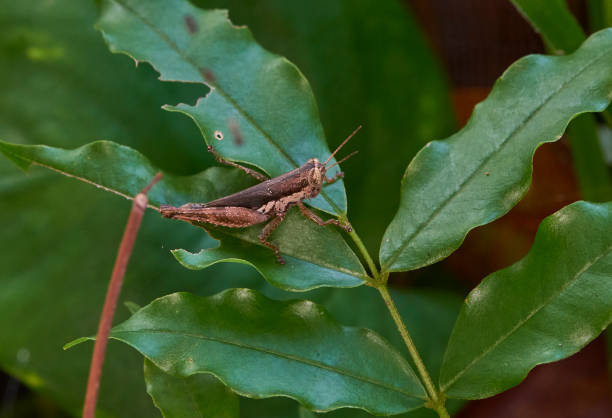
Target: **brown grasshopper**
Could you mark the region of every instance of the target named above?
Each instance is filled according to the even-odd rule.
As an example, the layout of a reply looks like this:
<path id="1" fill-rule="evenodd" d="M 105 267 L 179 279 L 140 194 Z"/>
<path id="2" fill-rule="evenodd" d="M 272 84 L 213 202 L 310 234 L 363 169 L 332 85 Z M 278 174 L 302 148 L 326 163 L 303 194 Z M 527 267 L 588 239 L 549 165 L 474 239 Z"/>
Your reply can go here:
<path id="1" fill-rule="evenodd" d="M 300 167 L 274 178 L 270 179 L 258 172 L 225 159 L 218 155 L 211 145 L 207 149 L 213 154 L 218 162 L 238 168 L 262 182 L 239 192 L 205 203 L 190 203 L 177 207 L 160 205 L 161 216 L 192 222 L 209 224 L 233 228 L 244 228 L 271 220 L 261 231 L 258 238 L 261 243 L 274 251 L 278 263 L 285 264 L 277 246 L 270 242 L 268 238 L 284 219 L 289 208 L 296 204 L 304 216 L 320 226 L 332 224 L 340 226 L 348 232 L 352 231 L 351 226 L 332 219 L 324 221 L 303 204 L 303 200 L 316 197 L 325 183 L 330 184 L 343 177 L 344 173 L 340 172 L 331 178 L 325 176 L 326 171 L 354 155 L 357 151 L 328 167 L 325 166 L 331 159 L 353 136 L 362 127 L 360 126 L 343 141 L 323 164 L 316 158 L 310 159 Z"/>

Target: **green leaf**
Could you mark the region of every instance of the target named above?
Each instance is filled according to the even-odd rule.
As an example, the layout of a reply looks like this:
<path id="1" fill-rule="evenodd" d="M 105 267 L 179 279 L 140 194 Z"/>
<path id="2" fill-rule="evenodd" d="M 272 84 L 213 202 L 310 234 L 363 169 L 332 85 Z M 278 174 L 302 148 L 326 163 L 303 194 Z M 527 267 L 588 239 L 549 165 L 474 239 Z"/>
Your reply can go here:
<path id="1" fill-rule="evenodd" d="M 510 0 L 514 5 L 532 25 L 534 28 L 542 37 L 547 46 L 556 54 L 561 55 L 573 52 L 586 38 L 585 34 L 583 30 L 568 8 L 565 0 Z"/>
<path id="2" fill-rule="evenodd" d="M 270 250 L 259 245 L 256 230 L 252 229 L 224 234 L 211 232 L 211 237 L 221 239 L 221 245 L 214 249 L 204 249 L 195 254 L 181 249 L 172 252 L 176 259 L 185 267 L 195 270 L 203 269 L 219 262 L 236 262 L 249 264 L 255 268 L 272 284 L 284 290 L 297 291 L 309 290 L 324 285 L 331 285 L 337 287 L 353 287 L 361 285 L 367 276 L 357 257 L 341 238 L 338 232 L 329 227 L 319 227 L 306 220 L 296 210 L 292 210 L 274 233 L 274 240 L 278 243 L 285 258 L 286 264 L 281 266 L 270 255 Z"/>
<path id="3" fill-rule="evenodd" d="M 436 290 L 415 289 L 389 289 L 398 309 L 408 328 L 428 370 L 432 376 L 438 376 L 444 352 L 453 326 L 458 314 L 463 298 L 450 292 Z M 409 354 L 384 303 L 375 290 L 367 285 L 351 289 L 321 288 L 309 293 L 307 298 L 324 306 L 336 320 L 345 325 L 373 329 L 389 341 L 405 358 L 409 359 Z M 369 413 L 344 408 L 339 410 L 325 413 L 325 417 L 354 417 L 371 416 Z M 402 418 L 431 417 L 438 416 L 432 411 L 424 407 L 399 415 Z M 466 402 L 452 399 L 445 404 L 450 413 L 456 412 Z M 276 298 L 282 297 L 287 298 L 294 295 L 280 292 L 272 287 L 273 292 L 266 292 L 266 296 Z M 439 278 L 440 272 L 429 271 L 425 274 L 430 274 Z M 301 408 L 300 413 L 305 413 L 305 409 Z M 281 417 L 290 416 L 285 412 Z M 256 404 L 261 401 L 251 401 Z"/>
<path id="4" fill-rule="evenodd" d="M 203 298 L 186 293 L 176 293 L 157 299 L 111 331 L 111 337 L 129 344 L 167 373 L 183 378 L 199 373 L 212 373 L 238 393 L 252 397 L 288 396 L 295 399 L 310 409 L 324 411 L 345 407 L 354 407 L 380 414 L 391 414 L 403 412 L 423 406 L 425 394 L 409 364 L 382 338 L 371 330 L 343 326 L 338 323 L 321 307 L 309 301 L 274 301 L 251 289 L 232 289 L 211 297 Z"/>
<path id="5" fill-rule="evenodd" d="M 148 392 L 156 406 L 165 418 L 187 418 L 191 417 L 228 418 L 239 417 L 239 398 L 213 376 L 208 374 L 196 374 L 185 378 L 175 377 L 163 372 L 149 360 L 145 359 L 144 364 L 144 375 Z"/>
<path id="6" fill-rule="evenodd" d="M 612 182 L 604 158 L 597 133 L 597 121 L 593 115 L 584 114 L 573 120 L 567 130 L 569 136 L 574 165 L 579 184 L 582 197 L 586 200 L 593 201 L 609 201 L 612 197 Z M 548 46 L 548 48 L 557 54 L 571 53 L 585 40 L 586 36 L 580 25 L 570 12 L 564 0 L 512 0 L 517 8 L 541 35 Z"/>
<path id="7" fill-rule="evenodd" d="M 460 309 L 463 298 L 447 291 L 412 288 L 413 289 L 388 289 L 407 327 L 431 376 L 438 376 L 443 355 L 452 329 Z M 344 325 L 373 329 L 385 338 L 406 358 L 410 361 L 408 351 L 391 317 L 387 308 L 375 289 L 368 286 L 362 286 L 351 289 L 321 288 L 308 293 L 308 299 L 324 306 L 336 320 Z M 372 416 L 365 412 L 345 408 L 324 414 L 330 418 Z M 424 407 L 399 415 L 400 418 L 432 417 L 437 416 L 432 410 Z M 452 415 L 465 403 L 463 400 L 449 399 L 445 405 Z M 272 287 L 270 292 L 266 292 L 267 297 L 278 298 L 291 298 L 293 294 L 283 293 Z M 440 279 L 441 272 L 434 268 L 424 272 L 425 276 Z M 287 412 L 280 417 L 290 416 Z M 419 280 L 427 280 L 429 277 L 423 277 Z M 256 404 L 260 401 L 251 401 Z M 304 413 L 303 407 L 300 413 Z"/>
<path id="8" fill-rule="evenodd" d="M 463 298 L 447 291 L 419 289 L 395 289 L 389 288 L 390 292 L 401 316 L 404 321 L 431 376 L 438 376 L 446 347 Z M 410 359 L 408 351 L 384 303 L 375 290 L 367 285 L 352 289 L 340 289 L 328 288 L 318 291 L 324 295 L 313 299 L 323 304 L 338 321 L 346 325 L 363 327 L 374 329 L 390 342 L 405 358 Z M 402 414 L 397 418 L 437 417 L 436 412 L 424 407 L 417 410 Z M 365 413 L 344 409 L 325 414 L 325 416 L 331 418 L 370 416 Z M 447 410 L 453 415 L 465 402 L 461 400 L 451 399 L 446 402 Z"/>
<path id="9" fill-rule="evenodd" d="M 520 199 L 529 187 L 533 153 L 540 144 L 557 140 L 562 134 L 570 120 L 578 114 L 603 110 L 608 105 L 612 91 L 612 30 L 604 30 L 593 35 L 572 55 L 557 57 L 533 55 L 522 58 L 511 66 L 497 82 L 488 98 L 477 106 L 470 120 L 462 130 L 445 141 L 433 141 L 420 151 L 407 168 L 402 182 L 400 208 L 384 235 L 380 255 L 383 271 L 397 271 L 415 269 L 436 262 L 452 253 L 461 243 L 469 230 L 492 221 L 507 213 Z"/>
<path id="10" fill-rule="evenodd" d="M 21 145 L 0 141 L 0 152 L 23 169 L 28 169 L 30 165 L 35 164 L 90 184 L 128 199 L 132 198 L 149 183 L 160 169 L 152 165 L 148 159 L 134 149 L 108 141 L 97 141 L 72 150 L 68 150 L 42 145 Z M 231 183 L 245 186 L 250 183 L 241 180 L 241 176 L 223 169 L 214 168 L 195 175 L 182 178 L 168 174 L 164 175 L 158 186 L 153 187 L 148 194 L 149 202 L 154 205 L 175 201 L 185 201 L 191 198 L 207 200 L 231 190 Z M 223 177 L 227 177 L 227 181 L 218 181 Z"/>
<path id="11" fill-rule="evenodd" d="M 556 361 L 574 354 L 603 331 L 612 320 L 612 203 L 600 204 L 577 202 L 562 209 L 544 220 L 540 226 L 532 248 L 526 257 L 514 265 L 490 275 L 472 291 L 466 300 L 453 330 L 441 371 L 441 388 L 449 397 L 468 398 L 482 398 L 494 395 L 519 383 L 533 367 L 539 364 Z"/>
<path id="12" fill-rule="evenodd" d="M 589 21 L 589 26 L 592 31 L 602 29 L 606 27 L 612 26 L 612 5 L 606 0 L 587 0 L 587 5 Z"/>
<path id="13" fill-rule="evenodd" d="M 102 32 L 112 51 L 124 53 L 139 61 L 149 62 L 160 74 L 160 80 L 205 84 L 212 90 L 193 106 L 182 103 L 175 106 L 164 106 L 166 110 L 183 112 L 194 120 L 208 144 L 214 146 L 220 154 L 231 160 L 249 163 L 275 177 L 299 166 L 311 158 L 326 160 L 329 155 L 314 96 L 306 79 L 294 65 L 284 58 L 266 51 L 255 42 L 251 33 L 246 27 L 235 27 L 228 19 L 227 10 L 200 10 L 185 0 L 109 0 L 104 2 L 102 15 L 97 26 Z M 346 213 L 346 197 L 342 182 L 337 182 L 327 188 L 312 202 L 313 206 L 333 214 Z"/>
<path id="14" fill-rule="evenodd" d="M 598 138 L 598 128 L 596 120 L 594 116 L 589 114 L 584 114 L 578 116 L 572 121 L 567 130 L 572 157 L 581 195 L 583 199 L 590 201 L 601 202 L 612 199 L 612 183 L 607 165 L 604 158 L 603 151 Z"/>
<path id="15" fill-rule="evenodd" d="M 0 277 L 0 368 L 74 416 L 81 413 L 92 347 L 83 346 L 66 353 L 60 349 L 67 340 L 95 332 L 113 263 L 130 208 L 128 202 L 35 166 L 25 175 L 4 158 L 0 156 L 0 215 L 4 221 L 1 228 Z M 159 106 L 177 96 L 195 100 L 193 87 L 159 82 L 148 65 L 135 69 L 131 61 L 109 54 L 101 35 L 93 29 L 96 12 L 95 3 L 61 0 L 45 3 L 0 0 L 2 19 L 0 32 L 0 138 L 22 143 L 45 143 L 72 149 L 93 138 L 114 138 L 144 153 L 157 166 L 174 173 L 187 174 L 201 171 L 211 159 L 194 138 L 199 133 L 192 122 L 160 110 Z M 205 280 L 175 262 L 168 250 L 179 245 L 200 248 L 210 245 L 202 231 L 189 226 L 169 223 L 149 213 L 145 215 L 121 296 L 141 304 L 178 289 L 205 294 L 215 293 L 228 286 L 256 286 L 262 281 L 245 266 L 224 264 L 209 269 Z M 98 416 L 153 416 L 157 413 L 146 393 L 142 375 L 142 357 L 122 344 L 109 345 L 100 392 Z M 117 309 L 116 318 L 120 321 L 129 315 L 126 309 Z"/>
<path id="16" fill-rule="evenodd" d="M 247 262 L 259 270 L 270 283 L 287 290 L 306 290 L 321 286 L 335 286 L 344 287 L 359 286 L 366 274 L 357 257 L 342 238 L 339 231 L 332 227 L 321 228 L 295 212 L 295 208 L 273 237 L 286 259 L 286 265 L 278 265 L 272 253 L 258 242 L 257 233 L 260 227 L 251 228 L 247 230 L 217 229 L 215 236 L 224 242 L 218 249 L 203 250 L 196 256 L 183 251 L 179 252 L 177 258 L 191 268 L 202 268 L 223 261 Z M 0 152 L 22 162 L 22 166 L 37 164 L 76 178 L 128 198 L 137 194 L 154 176 L 158 170 L 144 156 L 130 148 L 106 141 L 98 141 L 70 151 L 44 146 L 32 146 L 12 144 L 0 141 Z M 212 168 L 194 176 L 180 177 L 166 174 L 148 194 L 149 202 L 154 205 L 166 203 L 178 205 L 192 200 L 206 202 L 244 187 L 246 176 L 240 172 L 223 168 Z"/>
<path id="17" fill-rule="evenodd" d="M 52 399 L 65 410 L 75 415 L 80 414 L 91 355 L 91 347 L 78 347 L 67 353 L 61 350 L 62 344 L 76 336 L 95 332 L 114 258 L 129 211 L 128 202 L 97 191 L 91 187 L 33 167 L 27 178 L 1 157 L 0 162 L 15 172 L 15 176 L 26 180 L 10 188 L 4 188 L 0 197 L 2 213 L 14 215 L 8 223 L 3 224 L 1 237 L 6 243 L 0 256 L 2 271 L 0 275 L 0 326 L 6 333 L 0 343 L 0 364 L 3 370 L 19 379 L 24 385 Z M 187 225 L 173 225 L 152 213 L 146 213 L 122 291 L 122 298 L 143 304 L 161 294 L 187 288 L 201 294 L 210 294 L 231 286 L 258 286 L 264 282 L 244 266 L 226 264 L 212 267 L 205 276 L 186 270 L 174 261 L 168 250 L 180 243 L 201 248 L 209 244 L 202 231 Z M 154 416 L 155 410 L 146 392 L 142 376 L 142 357 L 121 344 L 109 344 L 102 382 L 98 412 L 102 416 Z M 117 309 L 116 320 L 124 320 L 128 313 L 126 309 Z"/>
<path id="18" fill-rule="evenodd" d="M 429 372 L 434 376 L 438 375 L 448 340 L 454 323 L 458 315 L 462 300 L 459 296 L 449 292 L 419 289 L 404 290 L 400 289 L 389 289 L 400 314 L 416 345 Z M 321 289 L 322 296 L 314 299 L 325 306 L 338 321 L 346 325 L 363 327 L 375 330 L 388 340 L 409 360 L 410 356 L 384 302 L 376 290 L 368 286 L 352 289 Z M 361 307 L 356 311 L 355 306 Z"/>
<path id="19" fill-rule="evenodd" d="M 350 220 L 371 253 L 377 253 L 382 235 L 397 209 L 399 198 L 397 187 L 407 163 L 428 140 L 449 136 L 455 129 L 449 89 L 443 69 L 406 5 L 398 0 L 320 0 L 300 1 L 270 0 L 251 2 L 240 0 L 195 0 L 195 4 L 208 8 L 228 8 L 233 22 L 249 27 L 261 45 L 286 57 L 296 64 L 307 77 L 319 104 L 320 116 L 331 148 L 335 148 L 357 124 L 364 127 L 345 148 L 361 152 L 341 165 L 346 175 L 344 180 L 351 205 Z"/>
<path id="20" fill-rule="evenodd" d="M 138 304 L 132 301 L 124 301 L 124 305 L 128 310 L 131 313 L 129 314 L 133 314 L 141 308 L 142 307 Z"/>

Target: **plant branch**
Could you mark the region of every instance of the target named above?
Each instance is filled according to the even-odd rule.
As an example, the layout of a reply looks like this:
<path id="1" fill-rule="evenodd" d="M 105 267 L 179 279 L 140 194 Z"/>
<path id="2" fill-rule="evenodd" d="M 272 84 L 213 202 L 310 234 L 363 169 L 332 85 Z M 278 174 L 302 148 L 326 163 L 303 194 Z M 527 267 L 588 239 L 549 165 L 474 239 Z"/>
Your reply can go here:
<path id="1" fill-rule="evenodd" d="M 412 358 L 418 370 L 421 380 L 424 384 L 428 395 L 429 400 L 427 406 L 436 411 L 441 418 L 449 418 L 450 416 L 445 407 L 445 401 L 443 395 L 438 392 L 403 321 L 388 291 L 386 284 L 388 273 L 380 273 L 365 246 L 353 228 L 349 234 L 358 248 L 362 256 L 365 260 L 369 268 L 373 278 L 373 283 L 369 283 L 377 288 L 381 295 Z M 348 223 L 346 218 L 342 217 L 341 221 Z"/>
<path id="2" fill-rule="evenodd" d="M 348 234 L 351 238 L 358 248 L 370 271 L 375 283 L 376 284 L 380 282 L 380 274 L 374 262 L 365 246 L 361 240 L 359 236 L 353 228 Z M 341 217 L 341 221 L 348 224 L 348 219 L 345 217 Z"/>
<path id="3" fill-rule="evenodd" d="M 148 201 L 146 194 L 161 178 L 160 172 L 154 178 L 134 199 L 128 221 L 121 241 L 109 284 L 99 324 L 91 362 L 85 399 L 83 411 L 83 418 L 94 418 L 106 348 L 116 306 L 125 273 L 133 248 L 135 241 Z"/>
<path id="4" fill-rule="evenodd" d="M 386 284 L 382 284 L 377 288 L 383 299 L 410 354 L 418 370 L 421 380 L 424 384 L 430 401 L 428 406 L 436 411 L 441 418 L 450 417 L 444 405 L 444 399 L 437 390 L 432 380 L 404 323 L 388 291 Z"/>

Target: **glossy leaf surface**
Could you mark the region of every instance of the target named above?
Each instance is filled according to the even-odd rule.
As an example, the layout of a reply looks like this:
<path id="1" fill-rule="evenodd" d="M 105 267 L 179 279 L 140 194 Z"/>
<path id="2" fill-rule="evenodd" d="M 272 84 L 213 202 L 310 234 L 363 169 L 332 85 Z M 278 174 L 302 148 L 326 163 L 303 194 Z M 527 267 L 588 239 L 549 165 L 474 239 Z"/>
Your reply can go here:
<path id="1" fill-rule="evenodd" d="M 461 306 L 462 298 L 450 292 L 418 289 L 390 289 L 393 298 L 416 344 L 426 365 L 432 376 L 438 376 L 443 355 L 453 326 Z M 353 289 L 321 288 L 308 293 L 308 298 L 325 307 L 335 319 L 344 325 L 368 328 L 374 330 L 390 342 L 405 358 L 409 359 L 409 355 L 383 301 L 371 287 L 362 286 Z M 286 405 L 281 412 L 282 398 L 272 398 L 261 400 L 241 398 L 241 413 L 251 417 L 270 416 L 282 418 L 297 417 L 298 403 Z M 317 416 L 329 416 L 335 418 L 372 416 L 366 412 L 348 408 L 331 411 Z M 402 418 L 433 417 L 438 415 L 424 406 L 416 410 L 398 415 L 394 415 Z M 294 296 L 270 287 L 264 294 L 273 298 L 289 298 Z M 464 401 L 451 398 L 447 403 L 447 408 L 451 414 L 457 411 Z M 299 414 L 305 414 L 306 409 L 302 407 Z M 316 413 L 308 412 L 311 416 Z"/>
<path id="2" fill-rule="evenodd" d="M 386 341 L 371 330 L 343 326 L 338 323 L 321 307 L 309 301 L 276 302 L 251 289 L 232 289 L 205 299 L 188 293 L 176 293 L 157 299 L 111 331 L 111 337 L 129 344 L 167 373 L 181 377 L 207 372 L 212 373 L 238 393 L 254 397 L 286 396 L 296 399 L 310 409 L 323 411 L 346 407 L 355 407 L 381 414 L 400 413 L 423 406 L 424 392 L 408 363 Z"/>
<path id="3" fill-rule="evenodd" d="M 112 51 L 126 53 L 136 60 L 149 62 L 160 74 L 160 80 L 205 84 L 211 88 L 211 92 L 192 105 L 182 104 L 164 107 L 168 110 L 183 112 L 191 117 L 199 127 L 207 143 L 214 146 L 221 155 L 232 160 L 249 163 L 262 169 L 271 177 L 275 177 L 301 165 L 311 158 L 326 160 L 329 155 L 314 96 L 306 79 L 294 65 L 284 58 L 266 51 L 256 43 L 249 29 L 235 26 L 229 21 L 227 11 L 198 9 L 185 0 L 109 0 L 104 3 L 102 16 L 98 24 Z M 312 202 L 314 206 L 331 213 L 339 214 L 346 211 L 346 198 L 342 181 L 333 184 Z"/>
<path id="4" fill-rule="evenodd" d="M 567 130 L 569 136 L 574 166 L 583 199 L 590 201 L 609 201 L 612 197 L 612 184 L 599 141 L 597 129 L 598 125 L 594 115 L 583 114 L 573 120 Z M 573 52 L 587 38 L 580 25 L 569 10 L 565 1 L 559 0 L 550 1 L 544 0 L 513 0 L 513 3 L 544 39 L 550 50 L 558 54 L 565 54 Z"/>
<path id="5" fill-rule="evenodd" d="M 461 311 L 452 333 L 442 368 L 440 382 L 442 390 L 450 397 L 467 398 L 482 398 L 492 396 L 519 383 L 533 367 L 539 364 L 556 361 L 574 354 L 603 331 L 612 320 L 612 203 L 600 204 L 577 202 L 562 209 L 544 220 L 540 226 L 533 245 L 527 256 L 517 263 L 488 277 L 470 293 Z"/>
<path id="6" fill-rule="evenodd" d="M 246 260 L 260 271 L 272 283 L 286 290 L 303 290 L 326 285 L 345 287 L 361 285 L 365 273 L 358 259 L 342 238 L 339 232 L 332 227 L 320 227 L 294 212 L 285 221 L 283 226 L 272 237 L 287 258 L 285 266 L 278 265 L 272 253 L 259 243 L 257 237 L 260 227 L 245 229 L 218 229 L 216 235 L 219 239 L 228 238 L 218 249 L 200 251 L 199 257 L 191 256 L 199 261 L 206 258 L 206 266 L 222 261 Z M 25 169 L 31 164 L 41 165 L 129 198 L 136 195 L 159 171 L 141 154 L 127 147 L 106 141 L 95 142 L 74 150 L 65 150 L 44 146 L 31 146 L 11 144 L 0 141 L 0 152 Z M 163 203 L 178 205 L 191 200 L 206 202 L 238 190 L 245 185 L 246 175 L 238 171 L 222 168 L 211 168 L 197 175 L 186 177 L 167 175 L 148 193 L 149 203 L 156 206 Z M 296 233 L 301 237 L 295 240 Z"/>
<path id="7" fill-rule="evenodd" d="M 433 263 L 447 256 L 459 246 L 469 230 L 499 218 L 517 203 L 529 187 L 532 167 L 532 156 L 539 144 L 558 140 L 571 119 L 578 114 L 603 110 L 609 103 L 612 92 L 612 30 L 603 30 L 593 35 L 573 54 L 560 57 L 533 55 L 521 59 L 512 65 L 497 82 L 488 98 L 477 106 L 471 118 L 462 130 L 445 141 L 433 141 L 421 150 L 407 168 L 402 182 L 400 208 L 387 230 L 381 246 L 380 257 L 383 270 L 390 271 L 412 270 Z"/>

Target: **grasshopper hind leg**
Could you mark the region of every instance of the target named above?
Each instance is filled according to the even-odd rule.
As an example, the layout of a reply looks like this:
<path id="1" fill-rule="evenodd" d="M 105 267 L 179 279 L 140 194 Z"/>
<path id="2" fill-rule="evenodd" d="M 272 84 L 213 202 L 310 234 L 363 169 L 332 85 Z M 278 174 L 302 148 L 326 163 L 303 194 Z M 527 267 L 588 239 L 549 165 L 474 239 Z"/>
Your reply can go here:
<path id="1" fill-rule="evenodd" d="M 264 245 L 273 250 L 276 257 L 277 262 L 284 266 L 285 262 L 280 253 L 279 248 L 268 240 L 268 239 L 271 234 L 280 224 L 284 220 L 284 215 L 282 216 L 278 216 L 274 218 L 268 223 L 264 227 L 258 237 L 259 241 Z"/>

